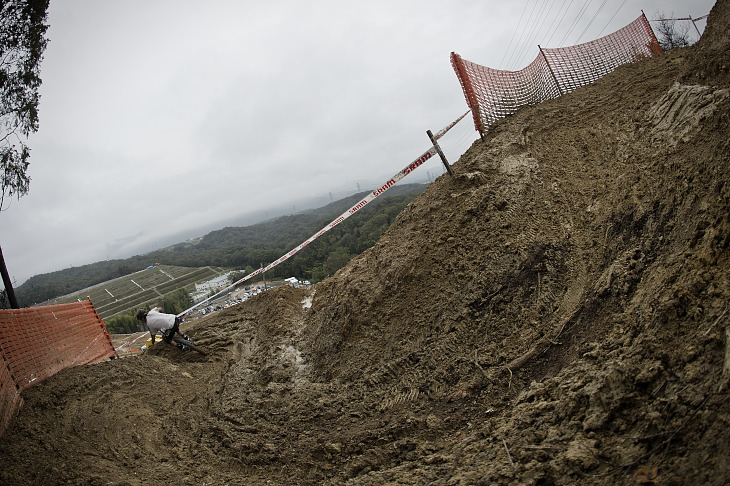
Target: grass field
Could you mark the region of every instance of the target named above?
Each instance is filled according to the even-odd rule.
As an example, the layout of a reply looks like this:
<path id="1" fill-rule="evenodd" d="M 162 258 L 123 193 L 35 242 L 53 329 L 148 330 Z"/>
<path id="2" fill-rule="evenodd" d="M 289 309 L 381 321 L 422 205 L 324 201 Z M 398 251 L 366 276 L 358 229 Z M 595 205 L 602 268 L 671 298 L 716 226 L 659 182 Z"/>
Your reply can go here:
<path id="1" fill-rule="evenodd" d="M 200 267 L 196 268 L 165 265 L 158 265 L 113 280 L 107 281 L 92 287 L 45 302 L 40 305 L 50 305 L 74 302 L 90 298 L 102 319 L 107 319 L 130 309 L 135 309 L 148 304 L 156 304 L 167 294 L 181 288 L 189 292 L 193 291 L 196 283 L 201 283 L 211 279 L 225 272 L 221 267 Z"/>

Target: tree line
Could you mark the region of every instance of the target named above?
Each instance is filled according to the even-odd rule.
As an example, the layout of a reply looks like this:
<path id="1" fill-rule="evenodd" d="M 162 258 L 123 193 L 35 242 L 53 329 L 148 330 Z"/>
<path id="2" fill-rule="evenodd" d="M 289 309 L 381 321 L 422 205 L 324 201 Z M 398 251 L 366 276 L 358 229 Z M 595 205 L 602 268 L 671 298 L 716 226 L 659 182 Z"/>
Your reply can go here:
<path id="1" fill-rule="evenodd" d="M 228 227 L 211 232 L 199 239 L 181 243 L 145 254 L 123 259 L 104 261 L 34 276 L 15 290 L 22 307 L 42 302 L 129 274 L 155 263 L 188 267 L 217 266 L 249 273 L 276 260 L 310 237 L 369 193 L 363 192 L 331 203 L 321 208 L 281 217 L 244 227 Z M 292 276 L 315 283 L 333 274 L 352 258 L 373 245 L 408 203 L 425 190 L 424 183 L 396 186 L 320 237 L 291 258 L 267 272 L 267 279 L 286 278 Z"/>

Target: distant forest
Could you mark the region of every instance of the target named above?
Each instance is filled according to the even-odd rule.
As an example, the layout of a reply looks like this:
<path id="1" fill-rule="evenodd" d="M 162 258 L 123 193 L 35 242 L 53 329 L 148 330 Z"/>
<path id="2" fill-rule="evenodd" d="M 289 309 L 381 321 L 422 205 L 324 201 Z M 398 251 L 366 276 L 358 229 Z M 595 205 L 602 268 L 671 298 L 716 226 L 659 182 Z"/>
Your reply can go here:
<path id="1" fill-rule="evenodd" d="M 130 258 L 104 261 L 34 276 L 14 290 L 21 306 L 27 306 L 77 291 L 145 268 L 156 263 L 189 267 L 218 266 L 238 270 L 247 274 L 274 261 L 303 242 L 367 195 L 367 191 L 339 200 L 321 208 L 281 217 L 244 227 L 228 227 L 208 233 L 203 237 Z M 287 278 L 292 276 L 315 283 L 333 274 L 351 259 L 373 245 L 401 211 L 427 187 L 423 184 L 396 186 L 326 233 L 288 260 L 271 269 L 266 275 L 267 279 Z"/>

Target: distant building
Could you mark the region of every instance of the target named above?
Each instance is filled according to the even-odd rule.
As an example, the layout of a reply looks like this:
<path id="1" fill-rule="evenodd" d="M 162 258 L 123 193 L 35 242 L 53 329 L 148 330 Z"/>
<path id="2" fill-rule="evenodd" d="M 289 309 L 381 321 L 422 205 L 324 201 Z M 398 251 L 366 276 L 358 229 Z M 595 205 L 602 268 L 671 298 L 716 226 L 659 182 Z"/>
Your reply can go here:
<path id="1" fill-rule="evenodd" d="M 221 289 L 229 285 L 229 272 L 202 283 L 196 285 L 196 292 L 204 291 L 217 290 Z"/>
<path id="2" fill-rule="evenodd" d="M 229 279 L 230 271 L 205 282 L 196 285 L 196 290 L 190 294 L 194 302 L 197 302 L 207 297 L 211 291 L 217 291 L 229 286 Z"/>

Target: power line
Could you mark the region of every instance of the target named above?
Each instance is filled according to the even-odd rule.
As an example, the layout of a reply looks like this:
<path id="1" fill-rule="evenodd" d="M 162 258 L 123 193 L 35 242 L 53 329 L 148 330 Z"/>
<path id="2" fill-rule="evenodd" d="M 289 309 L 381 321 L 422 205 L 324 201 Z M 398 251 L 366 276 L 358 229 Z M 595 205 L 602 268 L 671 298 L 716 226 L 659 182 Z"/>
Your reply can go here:
<path id="1" fill-rule="evenodd" d="M 580 19 L 586 11 L 592 0 L 588 0 L 580 10 L 563 37 L 559 43 L 559 46 L 563 46 L 569 35 L 570 35 Z"/>
<path id="2" fill-rule="evenodd" d="M 577 45 L 583 36 L 588 30 L 599 14 L 604 7 L 607 2 L 607 0 L 603 0 L 603 2 L 599 7 L 595 14 L 594 15 L 588 23 L 585 28 L 579 36 L 574 43 L 575 44 Z"/>
<path id="3" fill-rule="evenodd" d="M 545 43 L 546 46 L 548 46 L 554 34 L 559 26 L 562 22 L 570 8 L 574 0 L 570 0 L 570 3 L 564 13 L 557 25 L 555 26 L 555 30 L 552 30 L 555 22 L 563 9 L 567 0 L 563 0 L 563 3 L 558 11 L 553 21 L 548 29 L 548 33 L 552 31 L 549 37 Z"/>
<path id="4" fill-rule="evenodd" d="M 544 40 L 546 36 L 550 33 L 554 26 L 557 19 L 564 7 L 567 0 L 563 0 L 563 1 L 559 9 L 558 9 L 546 31 L 539 38 Z M 529 41 L 532 45 L 545 44 L 542 40 L 540 41 L 537 40 L 537 33 L 534 38 Z M 543 16 L 543 20 L 540 28 L 542 28 L 550 13 L 548 12 Z M 554 2 L 552 3 L 548 11 L 552 11 L 553 9 Z M 559 25 L 559 23 L 555 28 L 556 30 Z M 568 6 L 569 7 L 573 0 L 572 0 Z M 567 11 L 563 15 L 563 19 Z M 549 37 L 552 38 L 552 33 Z"/>
<path id="5" fill-rule="evenodd" d="M 515 47 L 515 51 L 512 52 L 514 53 L 510 57 L 507 64 L 508 66 L 512 66 L 512 60 L 516 51 L 517 47 L 517 45 L 520 45 L 524 36 L 524 33 L 526 29 L 532 18 L 533 13 L 534 15 L 535 8 L 537 5 L 537 0 L 536 0 L 535 4 L 532 9 L 529 17 L 521 34 L 518 42 Z"/>
<path id="6" fill-rule="evenodd" d="M 615 17 L 626 2 L 626 0 L 624 0 L 613 15 L 606 24 L 601 30 L 598 34 L 597 38 L 600 38 L 603 32 L 610 24 L 614 18 Z"/>
<path id="7" fill-rule="evenodd" d="M 538 9 L 539 0 L 534 1 L 527 20 L 523 23 L 530 1 L 526 0 L 516 27 L 499 64 L 505 69 L 515 69 L 514 66 L 522 62 L 537 38 L 548 38 L 544 43 L 549 44 L 564 22 L 575 0 L 563 0 L 555 15 L 550 15 L 554 10 L 556 0 L 542 3 Z M 585 0 L 581 5 L 575 17 L 570 23 L 564 33 L 562 38 L 556 47 L 562 47 L 581 22 L 585 17 L 593 0 Z M 585 26 L 576 40 L 575 44 L 579 43 L 607 5 L 608 0 L 602 0 L 602 2 Z M 601 36 L 625 4 L 625 0 L 619 6 L 599 33 L 597 37 Z M 548 17 L 553 17 L 550 23 L 543 33 L 543 29 Z"/>
<path id="8" fill-rule="evenodd" d="M 518 65 L 522 64 L 523 59 L 529 52 L 530 48 L 534 46 L 533 42 L 535 38 L 538 34 L 544 23 L 546 16 L 542 14 L 547 6 L 547 3 L 543 4 L 543 5 L 538 13 L 535 24 L 528 35 L 528 39 L 524 44 L 523 50 L 518 58 L 519 63 Z M 553 0 L 549 7 L 546 9 L 551 10 L 555 0 Z"/>
<path id="9" fill-rule="evenodd" d="M 513 40 L 521 22 L 525 12 L 529 3 L 529 0 L 526 0 L 525 5 L 524 7 L 516 28 L 508 45 L 505 51 L 504 51 L 502 60 L 500 62 L 500 66 L 503 66 L 504 59 L 511 46 Z"/>

